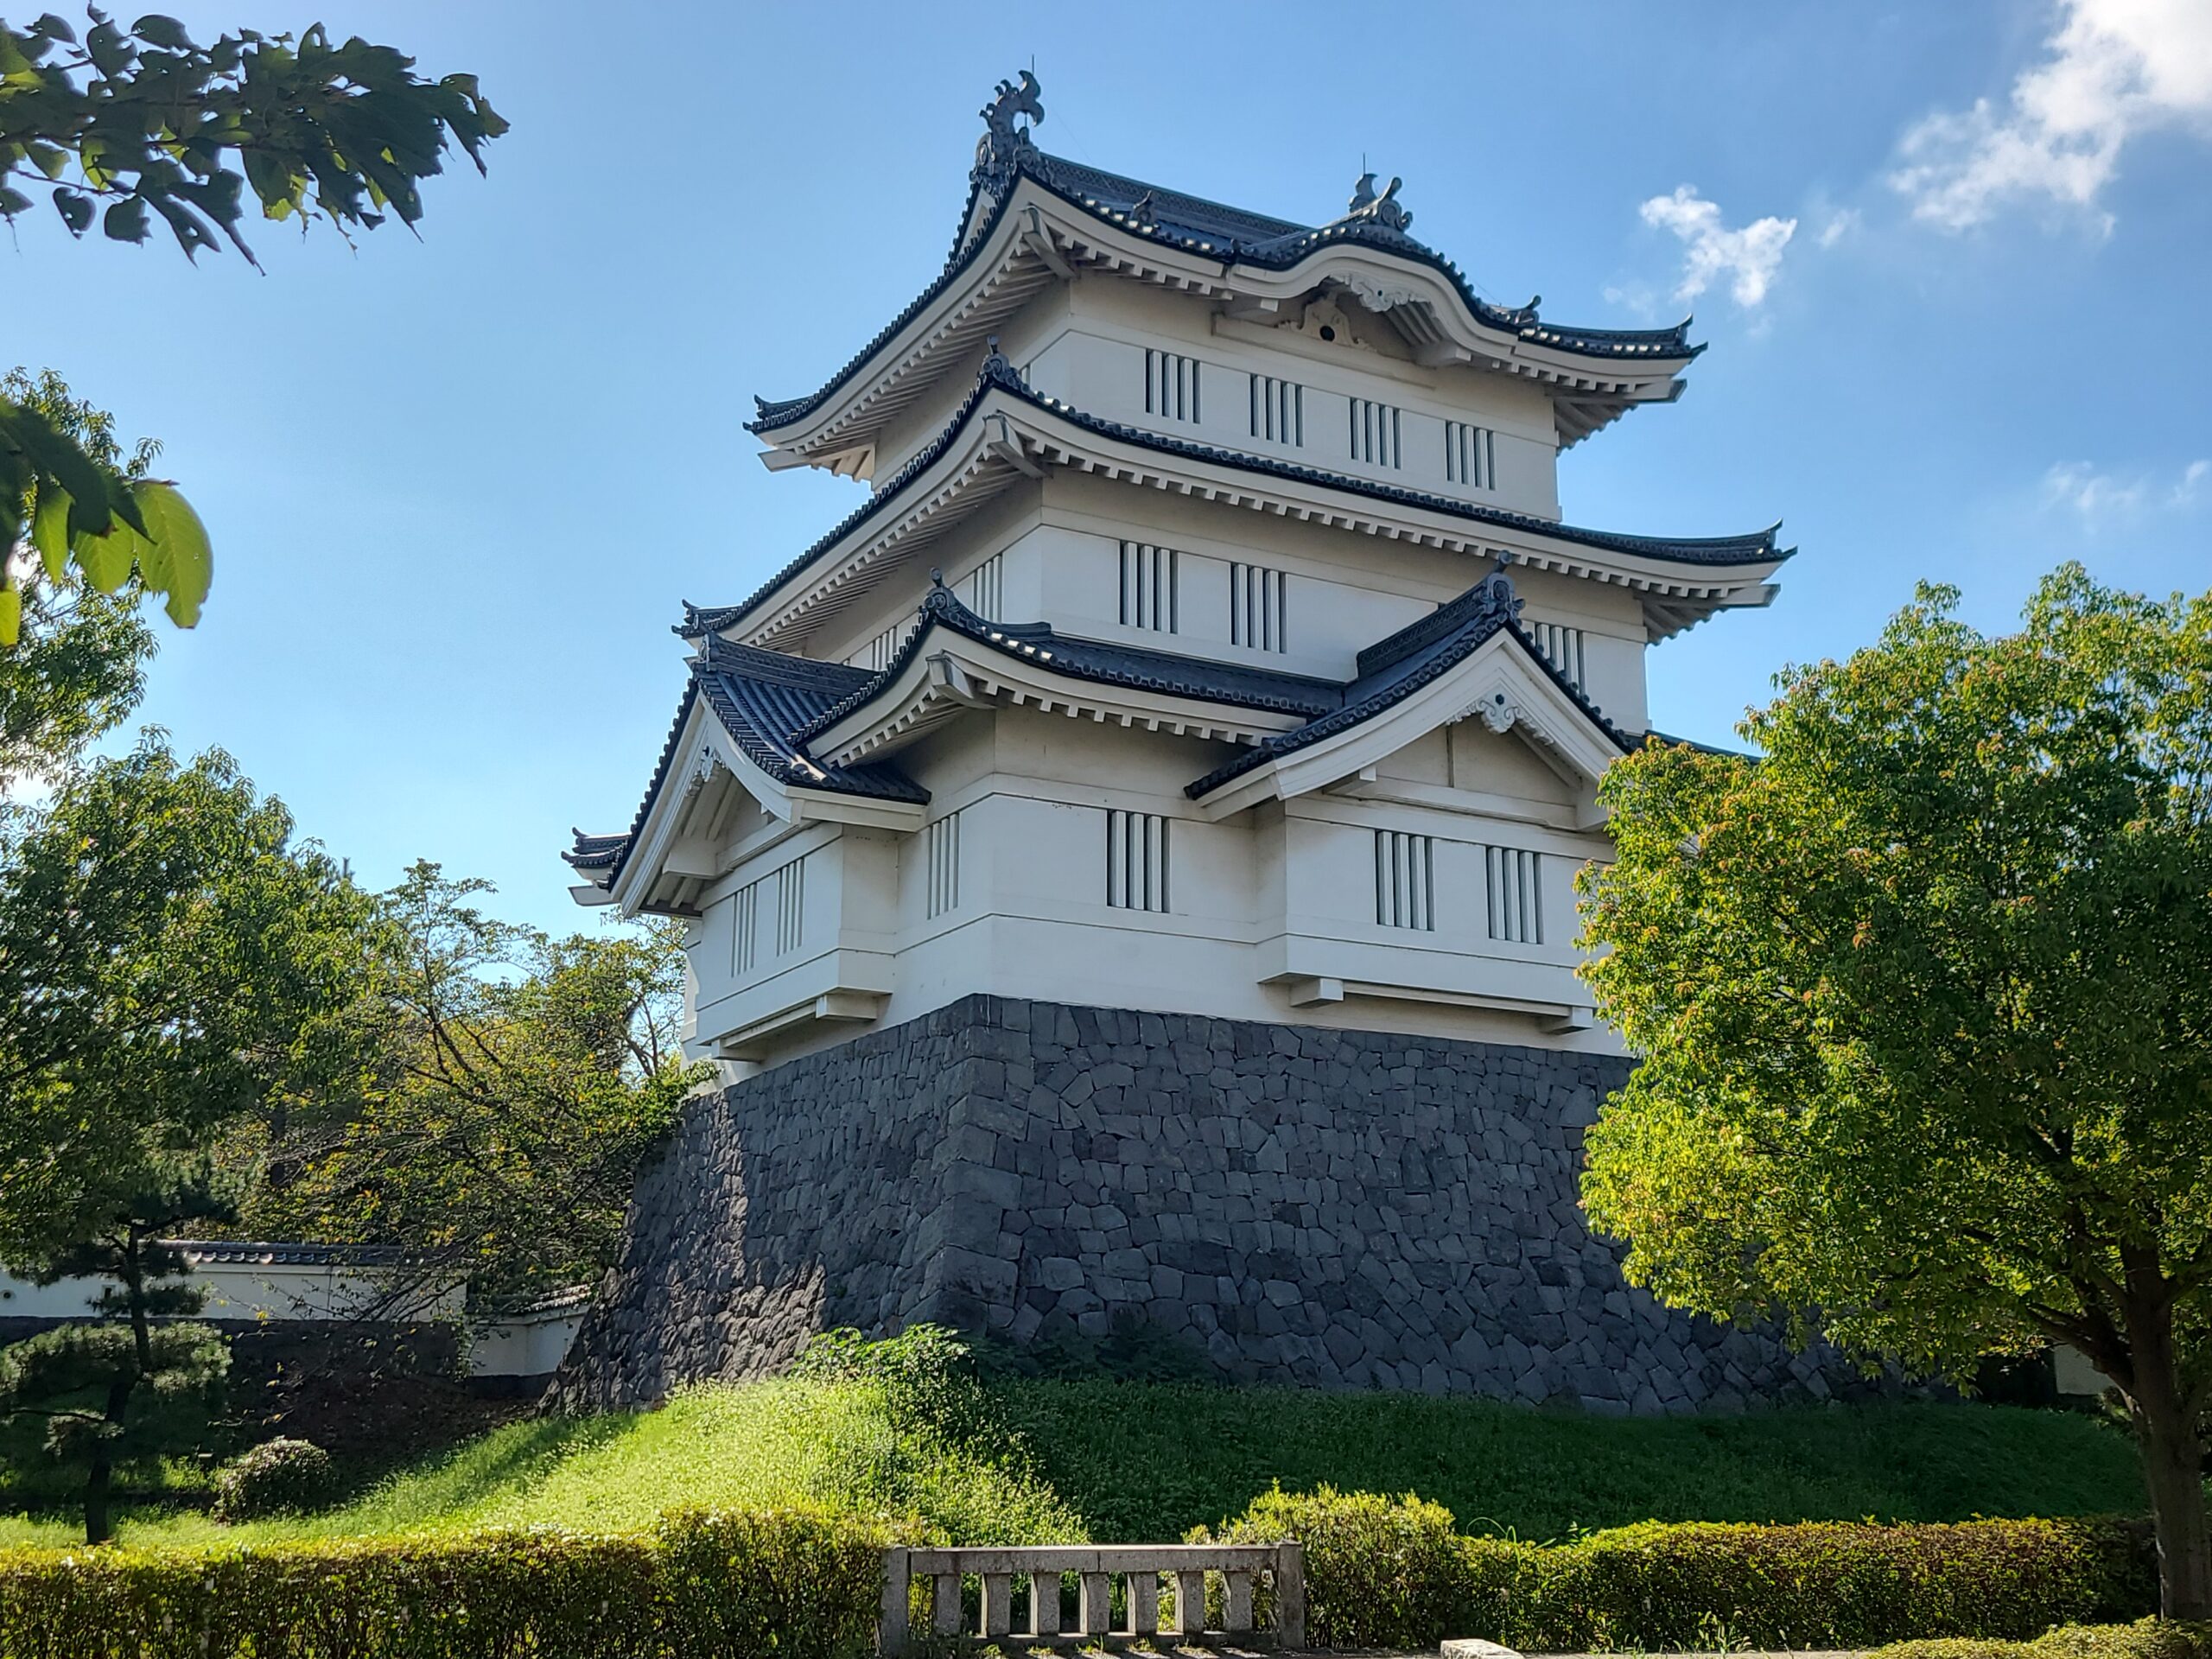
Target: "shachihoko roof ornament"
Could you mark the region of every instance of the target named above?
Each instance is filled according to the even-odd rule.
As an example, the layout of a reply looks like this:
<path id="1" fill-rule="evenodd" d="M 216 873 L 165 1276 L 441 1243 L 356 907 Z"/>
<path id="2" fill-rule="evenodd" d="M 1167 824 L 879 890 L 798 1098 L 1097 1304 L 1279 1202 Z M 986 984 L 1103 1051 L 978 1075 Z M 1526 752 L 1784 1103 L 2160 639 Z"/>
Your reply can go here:
<path id="1" fill-rule="evenodd" d="M 1366 171 L 1360 176 L 1348 206 L 1345 219 L 1370 219 L 1382 227 L 1402 233 L 1408 232 L 1414 216 L 1395 200 L 1403 181 L 1394 175 L 1386 188 L 1378 194 L 1374 188 L 1376 175 Z"/>
<path id="2" fill-rule="evenodd" d="M 1022 70 L 1018 82 L 1002 79 L 998 83 L 994 100 L 978 111 L 987 124 L 987 131 L 978 141 L 970 180 L 996 194 L 1001 194 L 1024 165 L 1037 166 L 1039 156 L 1030 130 L 1046 118 L 1037 79 L 1033 72 Z M 1016 117 L 1027 117 L 1027 124 L 1016 126 Z"/>

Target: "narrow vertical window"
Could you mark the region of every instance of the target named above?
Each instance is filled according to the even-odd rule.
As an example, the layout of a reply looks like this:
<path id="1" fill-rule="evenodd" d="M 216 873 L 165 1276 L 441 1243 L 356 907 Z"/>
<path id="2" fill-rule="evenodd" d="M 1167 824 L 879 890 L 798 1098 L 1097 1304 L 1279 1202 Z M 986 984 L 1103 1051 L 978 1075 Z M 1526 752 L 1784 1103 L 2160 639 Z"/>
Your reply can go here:
<path id="1" fill-rule="evenodd" d="M 1395 469 L 1402 466 L 1401 446 L 1403 412 L 1395 406 L 1355 397 L 1349 400 L 1349 440 L 1351 458 L 1358 462 Z"/>
<path id="2" fill-rule="evenodd" d="M 1120 543 L 1120 620 L 1124 626 L 1167 632 L 1179 632 L 1179 556 L 1174 549 L 1126 541 Z"/>
<path id="3" fill-rule="evenodd" d="M 1446 474 L 1447 481 L 1474 488 L 1495 489 L 1494 433 L 1488 429 L 1449 420 L 1446 423 Z"/>
<path id="4" fill-rule="evenodd" d="M 925 836 L 925 851 L 926 861 L 926 915 L 931 920 L 958 908 L 961 901 L 961 813 L 954 812 L 927 824 Z"/>
<path id="5" fill-rule="evenodd" d="M 1194 357 L 1148 348 L 1145 352 L 1145 412 L 1174 421 L 1195 423 L 1201 422 L 1201 361 Z"/>
<path id="6" fill-rule="evenodd" d="M 1376 920 L 1382 926 L 1433 931 L 1435 926 L 1432 899 L 1433 889 L 1433 843 L 1430 836 L 1380 830 L 1375 831 Z"/>
<path id="7" fill-rule="evenodd" d="M 962 582 L 961 589 L 963 602 L 977 614 L 989 620 L 1003 620 L 1003 552 L 992 556 Z"/>
<path id="8" fill-rule="evenodd" d="M 799 948 L 804 938 L 804 876 L 805 859 L 803 855 L 774 873 L 777 905 L 777 955 L 789 955 Z"/>
<path id="9" fill-rule="evenodd" d="M 1529 944 L 1543 944 L 1541 855 L 1524 849 L 1492 846 L 1484 848 L 1488 936 L 1495 940 Z"/>
<path id="10" fill-rule="evenodd" d="M 755 967 L 757 959 L 759 882 L 755 881 L 741 889 L 734 897 L 732 903 L 733 918 L 732 972 L 735 977 L 750 974 Z"/>
<path id="11" fill-rule="evenodd" d="M 1109 809 L 1105 813 L 1105 895 L 1108 906 L 1166 913 L 1170 906 L 1169 885 L 1170 837 L 1169 821 L 1165 816 Z"/>
<path id="12" fill-rule="evenodd" d="M 1290 447 L 1303 447 L 1303 385 L 1253 373 L 1250 378 L 1250 432 L 1253 438 Z"/>
<path id="13" fill-rule="evenodd" d="M 902 621 L 883 631 L 849 659 L 853 664 L 879 672 L 888 667 L 904 641 L 909 625 Z"/>
<path id="14" fill-rule="evenodd" d="M 1578 690 L 1586 690 L 1585 676 L 1586 645 L 1586 633 L 1582 628 L 1538 621 L 1529 624 L 1530 637 L 1549 662 Z"/>
<path id="15" fill-rule="evenodd" d="M 1230 570 L 1230 643 L 1263 651 L 1287 652 L 1287 575 L 1278 569 L 1233 563 Z"/>

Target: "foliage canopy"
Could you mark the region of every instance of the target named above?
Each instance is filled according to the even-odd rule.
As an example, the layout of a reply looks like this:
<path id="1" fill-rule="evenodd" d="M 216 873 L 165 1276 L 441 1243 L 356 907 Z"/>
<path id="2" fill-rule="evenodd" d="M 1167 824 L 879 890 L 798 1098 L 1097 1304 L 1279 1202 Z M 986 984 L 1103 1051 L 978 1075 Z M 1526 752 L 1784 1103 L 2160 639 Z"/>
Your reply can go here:
<path id="1" fill-rule="evenodd" d="M 1740 728 L 1759 760 L 1654 745 L 1615 766 L 1605 785 L 1618 858 L 1585 876 L 1590 976 L 1602 1008 L 1643 1062 L 1590 1133 L 1584 1198 L 1595 1228 L 1628 1240 L 1628 1273 L 1670 1303 L 1727 1317 L 1779 1309 L 1858 1351 L 1960 1376 L 1978 1356 L 2069 1343 L 2125 1394 L 2142 1435 L 2174 1612 L 2212 1608 L 2197 1446 L 2212 1380 L 2212 596 L 2154 601 L 2101 588 L 2070 566 L 2041 585 L 2017 634 L 1986 638 L 1957 620 L 1955 590 L 1926 586 L 1872 646 L 1847 659 L 1785 671 L 1777 698 Z"/>

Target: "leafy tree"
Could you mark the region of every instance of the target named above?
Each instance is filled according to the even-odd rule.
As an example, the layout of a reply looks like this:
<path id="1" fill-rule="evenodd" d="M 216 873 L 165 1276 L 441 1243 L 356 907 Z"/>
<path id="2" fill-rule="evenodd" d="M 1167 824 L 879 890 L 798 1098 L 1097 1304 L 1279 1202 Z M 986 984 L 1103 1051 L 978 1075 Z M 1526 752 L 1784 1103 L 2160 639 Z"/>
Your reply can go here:
<path id="1" fill-rule="evenodd" d="M 9 1410 L 48 1414 L 49 1449 L 85 1471 L 87 1539 L 105 1537 L 110 1477 L 122 1462 L 170 1448 L 220 1374 L 207 1342 L 165 1320 L 194 1312 L 194 1299 L 171 1282 L 183 1264 L 157 1241 L 175 1230 L 233 1218 L 232 1191 L 214 1154 L 227 1132 L 290 1099 L 345 1085 L 360 1052 L 365 965 L 378 951 L 376 906 L 315 849 L 293 844 L 291 818 L 218 753 L 181 765 L 151 737 L 130 755 L 73 773 L 43 811 L 22 817 L 0 842 L 0 1260 L 47 1281 L 90 1270 L 117 1281 L 104 1306 L 128 1325 L 66 1327 L 10 1357 L 0 1384 Z"/>
<path id="2" fill-rule="evenodd" d="M 200 47 L 175 18 L 152 14 L 124 29 L 95 7 L 85 35 L 50 12 L 23 29 L 0 21 L 0 217 L 11 222 L 36 206 L 25 187 L 43 191 L 73 236 L 84 236 L 97 218 L 105 238 L 143 243 L 158 218 L 188 257 L 226 242 L 253 261 L 239 228 L 247 188 L 269 219 L 327 220 L 342 235 L 378 226 L 391 214 L 411 227 L 422 218 L 421 181 L 440 173 L 448 142 L 459 145 L 481 173 L 484 145 L 508 130 L 467 74 L 423 81 L 398 50 L 353 38 L 335 46 L 319 24 L 296 37 L 243 29 Z M 190 627 L 207 592 L 211 556 L 199 518 L 169 484 L 120 476 L 33 406 L 0 397 L 0 550 L 31 541 L 53 579 L 73 564 L 94 589 L 111 594 L 135 576 L 143 589 L 166 595 L 172 620 Z M 13 582 L 0 579 L 0 647 L 13 645 L 24 603 Z"/>
<path id="3" fill-rule="evenodd" d="M 1781 1310 L 1857 1352 L 1963 1379 L 1977 1357 L 2071 1344 L 2120 1392 L 2139 1434 L 2171 1617 L 2212 1617 L 2202 1464 L 2212 1390 L 2212 595 L 2157 602 L 2101 588 L 2071 565 L 2041 585 L 2017 634 L 1986 638 L 1955 618 L 1955 590 L 1927 586 L 1869 650 L 1782 674 L 1777 698 L 1740 727 L 1758 760 L 1656 745 L 1626 759 L 1606 779 L 1618 861 L 1585 875 L 1590 974 L 1601 1007 L 1643 1063 L 1590 1133 L 1584 1198 L 1594 1227 L 1628 1241 L 1627 1272 L 1669 1303 L 1721 1316 Z"/>
<path id="4" fill-rule="evenodd" d="M 0 797 L 25 773 L 54 773 L 92 741 L 118 726 L 135 707 L 143 691 L 143 665 L 153 649 L 153 639 L 128 597 L 100 595 L 72 571 L 50 575 L 36 561 L 26 561 L 14 572 L 21 629 L 17 650 L 0 653 Z M 80 399 L 50 370 L 35 378 L 19 369 L 0 377 L 0 400 L 35 411 L 66 435 L 99 467 L 130 478 L 143 477 L 159 448 L 147 440 L 125 458 L 109 416 Z"/>
<path id="5" fill-rule="evenodd" d="M 518 1294 L 590 1279 L 613 1263 L 635 1172 L 703 1071 L 683 1062 L 677 1037 L 684 969 L 679 926 L 667 923 L 633 935 L 556 938 L 493 918 L 475 903 L 489 884 L 448 878 L 435 863 L 418 862 L 386 899 L 399 942 L 383 984 L 387 1015 L 377 1085 L 339 1111 L 296 1110 L 274 1137 L 266 1186 L 252 1205 L 257 1224 L 311 1236 L 406 1248 L 415 1273 L 392 1287 L 397 1295 L 423 1280 L 466 1276 L 478 1294 Z"/>

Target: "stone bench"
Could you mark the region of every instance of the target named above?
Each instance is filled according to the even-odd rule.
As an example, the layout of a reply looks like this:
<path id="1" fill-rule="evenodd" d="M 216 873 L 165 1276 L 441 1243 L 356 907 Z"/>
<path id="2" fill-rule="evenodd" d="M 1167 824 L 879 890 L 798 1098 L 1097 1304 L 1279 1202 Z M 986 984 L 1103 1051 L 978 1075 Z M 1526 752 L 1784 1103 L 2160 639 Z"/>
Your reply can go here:
<path id="1" fill-rule="evenodd" d="M 1179 1644 L 1254 1637 L 1254 1586 L 1260 1574 L 1272 1574 L 1275 1611 L 1274 1627 L 1265 1634 L 1277 1648 L 1296 1649 L 1305 1643 L 1305 1603 L 1302 1545 L 1287 1541 L 1268 1546 L 1147 1545 L 920 1548 L 892 1548 L 885 1551 L 879 1644 L 880 1654 L 894 1656 L 908 1651 L 910 1585 L 917 1578 L 932 1583 L 931 1628 L 945 1636 L 1014 1639 L 1029 1644 L 1094 1643 L 1103 1638 L 1173 1636 Z M 1060 1582 L 1064 1573 L 1079 1575 L 1078 1611 L 1072 1628 L 1061 1628 Z M 1208 1629 L 1205 1600 L 1209 1573 L 1223 1580 L 1224 1625 Z M 962 1583 L 968 1575 L 981 1580 L 981 1610 L 973 1629 L 963 1616 Z M 1029 1581 L 1025 1630 L 1013 1627 L 1014 1592 L 1017 1579 Z M 1113 1629 L 1110 1611 L 1115 1579 L 1124 1580 L 1125 1628 Z M 1165 1626 L 1160 1621 L 1160 1586 L 1164 1577 L 1173 1588 L 1174 1612 Z"/>

